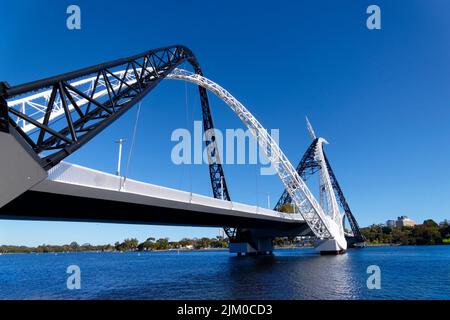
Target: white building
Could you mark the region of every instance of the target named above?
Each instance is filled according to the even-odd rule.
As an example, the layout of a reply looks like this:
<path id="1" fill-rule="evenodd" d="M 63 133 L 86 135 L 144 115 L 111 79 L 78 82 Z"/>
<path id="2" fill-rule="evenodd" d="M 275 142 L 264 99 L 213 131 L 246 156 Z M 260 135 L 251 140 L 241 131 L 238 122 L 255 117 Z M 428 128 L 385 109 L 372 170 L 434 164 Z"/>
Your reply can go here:
<path id="1" fill-rule="evenodd" d="M 411 227 L 416 225 L 416 222 L 408 217 L 406 216 L 401 216 L 396 219 L 398 220 L 387 220 L 386 222 L 386 226 L 389 227 Z"/>
<path id="2" fill-rule="evenodd" d="M 396 222 L 396 226 L 399 227 L 411 227 L 416 225 L 416 222 L 414 220 L 410 219 L 406 216 L 399 216 Z"/>

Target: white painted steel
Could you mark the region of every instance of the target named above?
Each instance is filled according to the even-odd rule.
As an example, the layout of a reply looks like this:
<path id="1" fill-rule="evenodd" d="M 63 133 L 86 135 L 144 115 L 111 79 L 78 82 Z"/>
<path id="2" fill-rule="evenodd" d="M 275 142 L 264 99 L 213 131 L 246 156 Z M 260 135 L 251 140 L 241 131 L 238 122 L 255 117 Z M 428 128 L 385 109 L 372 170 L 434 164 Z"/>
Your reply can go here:
<path id="1" fill-rule="evenodd" d="M 307 127 L 308 133 L 312 140 L 315 140 L 317 138 L 314 130 L 308 118 L 309 117 L 306 117 Z"/>
<path id="2" fill-rule="evenodd" d="M 318 138 L 318 143 L 317 142 L 314 155 L 316 160 L 320 165 L 319 176 L 319 181 L 320 185 L 319 187 L 321 198 L 321 205 L 323 209 L 327 211 L 328 216 L 333 219 L 338 227 L 338 231 L 340 236 L 336 238 L 336 242 L 342 249 L 346 249 L 347 243 L 345 239 L 344 220 L 344 214 L 340 212 L 335 193 L 332 185 L 328 167 L 326 163 L 323 149 L 323 145 L 328 143 L 324 138 Z M 306 116 L 307 130 L 312 140 L 317 139 L 316 134 L 308 118 Z M 320 251 L 327 247 L 334 246 L 333 244 L 327 244 L 323 243 L 315 248 Z M 322 199 L 324 193 L 326 200 L 326 208 Z"/>
<path id="3" fill-rule="evenodd" d="M 326 163 L 323 150 L 323 144 L 329 144 L 324 138 L 319 138 L 316 148 L 315 153 L 316 160 L 320 163 L 320 171 L 319 169 L 320 177 L 320 189 L 324 190 L 326 201 L 326 208 L 322 208 L 327 211 L 328 216 L 332 218 L 339 227 L 339 231 L 342 237 L 344 236 L 344 233 L 342 221 L 343 216 L 341 215 L 335 194 L 332 185 L 331 180 L 328 169 Z"/>
<path id="4" fill-rule="evenodd" d="M 342 244 L 342 249 L 346 249 L 346 242 L 343 233 L 339 232 L 340 228 L 332 216 L 327 215 L 317 201 L 305 183 L 300 177 L 293 166 L 267 131 L 247 109 L 235 98 L 226 90 L 216 83 L 204 77 L 186 70 L 176 69 L 166 77 L 171 79 L 187 81 L 204 87 L 216 95 L 228 105 L 248 128 L 255 137 L 266 155 L 276 169 L 279 177 L 284 186 L 291 196 L 296 206 L 310 228 L 319 239 L 339 239 L 339 244 Z"/>
<path id="5" fill-rule="evenodd" d="M 40 123 L 43 123 L 45 113 L 52 93 L 52 89 L 47 89 L 29 96 L 22 97 L 14 100 L 7 101 L 8 106 L 21 112 Z M 106 86 L 105 76 L 100 75 L 96 88 L 95 83 L 97 76 L 88 77 L 80 80 L 69 82 L 70 85 L 78 89 L 88 96 L 97 99 L 108 95 L 108 90 Z M 109 82 L 113 91 L 117 90 L 123 86 L 120 82 L 117 78 L 126 80 L 124 81 L 129 85 L 136 83 L 136 75 L 133 69 L 128 70 L 122 70 L 111 73 L 117 77 L 116 78 L 109 73 L 106 78 Z M 54 106 L 49 118 L 49 123 L 56 121 L 64 116 L 64 108 L 61 99 L 58 93 L 55 100 Z M 16 116 L 15 121 L 23 131 L 28 133 L 37 128 L 34 125 Z M 86 106 L 89 102 L 88 100 L 71 91 L 71 93 L 77 106 L 81 109 Z M 70 101 L 66 101 L 69 110 L 73 111 L 74 107 Z M 153 68 L 146 68 L 145 75 L 152 74 Z M 139 77 L 143 68 L 137 68 L 136 71 Z"/>
<path id="6" fill-rule="evenodd" d="M 24 149 L 24 147 L 12 134 L 0 132 L 0 188 L 0 208 L 8 203 L 26 191 L 35 184 L 43 180 L 47 177 L 47 172 L 41 168 L 40 164 Z"/>

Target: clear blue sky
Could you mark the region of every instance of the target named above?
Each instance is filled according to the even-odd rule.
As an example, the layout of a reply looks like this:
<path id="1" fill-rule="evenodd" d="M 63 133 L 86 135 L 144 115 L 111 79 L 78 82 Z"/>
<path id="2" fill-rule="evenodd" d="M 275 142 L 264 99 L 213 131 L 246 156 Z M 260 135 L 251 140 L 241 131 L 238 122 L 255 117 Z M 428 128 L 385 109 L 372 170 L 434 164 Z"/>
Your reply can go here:
<path id="1" fill-rule="evenodd" d="M 0 55 L 0 79 L 15 85 L 144 51 L 152 48 L 179 43 L 189 46 L 196 54 L 207 76 L 224 86 L 245 104 L 266 128 L 280 128 L 281 147 L 295 166 L 310 142 L 305 130 L 304 116 L 308 115 L 318 134 L 328 139 L 327 153 L 353 210 L 361 225 L 381 222 L 404 214 L 420 222 L 429 217 L 439 221 L 450 217 L 450 146 L 450 89 L 450 2 L 436 0 L 356 1 L 172 1 L 131 1 L 121 2 L 76 0 L 82 11 L 82 31 L 69 31 L 66 27 L 66 8 L 72 1 L 10 1 L 2 4 Z M 170 162 L 171 132 L 179 127 L 192 128 L 192 119 L 201 120 L 195 87 L 188 86 L 189 108 L 186 112 L 184 83 L 165 81 L 144 100 L 137 138 L 137 144 L 130 168 L 130 177 L 153 183 L 208 195 L 212 195 L 206 166 L 175 166 Z M 111 243 L 126 237 L 137 237 L 140 241 L 149 236 L 173 238 L 217 235 L 219 229 L 67 223 L 0 221 L 0 243 L 27 244 L 80 242 Z M 116 138 L 130 138 L 135 114 L 135 109 L 66 160 L 114 173 L 117 154 Z M 258 165 L 224 166 L 232 198 L 243 203 L 266 205 L 266 193 L 270 194 L 273 204 L 282 191 L 282 186 L 276 177 L 258 177 Z M 213 115 L 217 129 L 242 128 L 242 124 L 222 102 L 211 97 Z M 371 4 L 380 5 L 382 12 L 382 30 L 369 31 L 366 27 L 366 7 Z"/>

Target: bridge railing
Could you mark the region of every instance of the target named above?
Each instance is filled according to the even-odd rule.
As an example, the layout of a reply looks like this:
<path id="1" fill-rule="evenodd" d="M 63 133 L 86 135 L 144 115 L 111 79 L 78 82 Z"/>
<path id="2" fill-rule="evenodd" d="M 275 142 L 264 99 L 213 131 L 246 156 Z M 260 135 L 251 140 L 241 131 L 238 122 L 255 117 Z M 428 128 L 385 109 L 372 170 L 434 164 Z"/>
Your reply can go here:
<path id="1" fill-rule="evenodd" d="M 111 190 L 129 195 L 130 201 L 138 203 L 142 198 L 132 196 L 135 195 L 146 196 L 171 201 L 171 206 L 182 208 L 187 204 L 203 206 L 239 212 L 244 212 L 264 217 L 274 217 L 294 221 L 303 221 L 301 214 L 288 214 L 259 207 L 240 203 L 238 202 L 227 201 L 193 193 L 160 186 L 129 179 L 125 179 L 119 176 L 65 162 L 61 163 L 49 170 L 47 180 L 98 189 Z"/>

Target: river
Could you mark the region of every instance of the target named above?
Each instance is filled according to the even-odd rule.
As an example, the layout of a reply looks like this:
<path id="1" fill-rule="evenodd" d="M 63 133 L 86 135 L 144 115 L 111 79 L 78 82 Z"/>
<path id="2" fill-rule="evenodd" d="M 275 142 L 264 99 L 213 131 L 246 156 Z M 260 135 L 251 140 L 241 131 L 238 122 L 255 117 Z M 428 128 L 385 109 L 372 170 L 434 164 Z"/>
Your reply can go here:
<path id="1" fill-rule="evenodd" d="M 430 246 L 412 247 L 373 247 L 349 250 L 347 254 L 336 256 L 320 256 L 311 249 L 276 250 L 273 256 L 247 257 L 237 257 L 224 251 L 98 253 L 28 254 L 0 254 L 0 299 L 450 299 L 450 246 Z M 68 290 L 67 285 L 67 268 L 71 265 L 79 266 L 81 289 Z M 372 274 L 367 273 L 368 266 L 379 266 L 381 289 L 368 289 L 367 280 Z"/>

